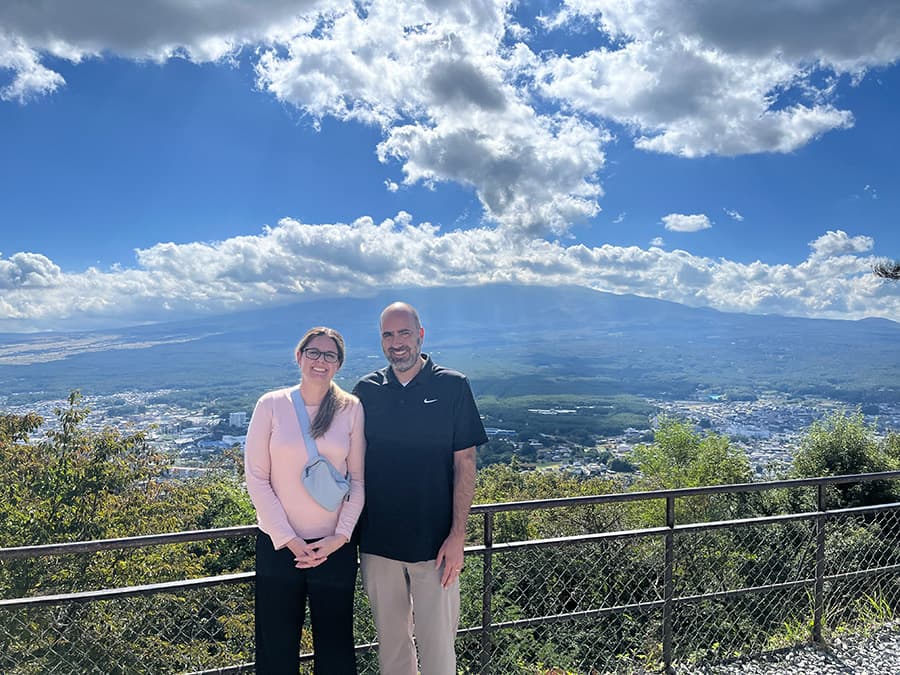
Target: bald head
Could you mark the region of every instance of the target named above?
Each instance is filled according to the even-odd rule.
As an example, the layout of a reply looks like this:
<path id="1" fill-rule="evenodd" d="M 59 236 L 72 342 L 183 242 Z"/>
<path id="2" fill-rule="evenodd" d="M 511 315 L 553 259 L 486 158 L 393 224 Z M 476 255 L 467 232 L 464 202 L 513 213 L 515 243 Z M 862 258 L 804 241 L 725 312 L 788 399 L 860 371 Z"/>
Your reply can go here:
<path id="1" fill-rule="evenodd" d="M 380 318 L 380 327 L 384 327 L 385 320 L 390 316 L 402 316 L 410 318 L 413 322 L 416 329 L 421 329 L 421 322 L 415 308 L 410 304 L 403 302 L 394 302 L 386 307 L 383 311 Z"/>

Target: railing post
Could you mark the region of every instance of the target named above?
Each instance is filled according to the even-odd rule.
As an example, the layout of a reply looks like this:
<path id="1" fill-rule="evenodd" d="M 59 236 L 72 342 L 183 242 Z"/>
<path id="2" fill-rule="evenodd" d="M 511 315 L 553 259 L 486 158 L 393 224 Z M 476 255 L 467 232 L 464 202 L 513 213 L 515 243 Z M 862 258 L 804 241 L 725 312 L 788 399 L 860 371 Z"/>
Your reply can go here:
<path id="1" fill-rule="evenodd" d="M 819 644 L 823 644 L 823 634 L 824 594 L 826 523 L 825 513 L 827 508 L 826 499 L 826 484 L 820 482 L 817 486 L 817 508 L 818 514 L 816 518 L 816 558 L 814 600 L 813 635 L 813 641 Z"/>
<path id="2" fill-rule="evenodd" d="M 664 672 L 668 674 L 675 673 L 672 666 L 673 658 L 673 609 L 674 587 L 674 537 L 675 515 L 675 498 L 671 496 L 666 496 L 666 526 L 668 530 L 665 536 L 664 598 L 662 635 L 664 668 Z"/>
<path id="3" fill-rule="evenodd" d="M 492 614 L 491 610 L 492 596 L 492 557 L 493 535 L 493 512 L 486 512 L 484 516 L 484 528 L 483 535 L 485 551 L 483 555 L 482 621 L 481 636 L 481 667 L 480 672 L 486 675 L 490 674 L 491 646 L 491 632 Z"/>

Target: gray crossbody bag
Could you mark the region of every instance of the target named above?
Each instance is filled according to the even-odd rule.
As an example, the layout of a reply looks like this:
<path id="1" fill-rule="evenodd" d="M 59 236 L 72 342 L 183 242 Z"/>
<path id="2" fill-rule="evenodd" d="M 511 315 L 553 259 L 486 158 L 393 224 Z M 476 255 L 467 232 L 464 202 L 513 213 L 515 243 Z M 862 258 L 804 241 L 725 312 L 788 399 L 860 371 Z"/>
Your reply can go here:
<path id="1" fill-rule="evenodd" d="M 320 455 L 310 429 L 310 421 L 298 389 L 291 391 L 291 396 L 306 446 L 309 459 L 303 470 L 301 480 L 307 491 L 317 503 L 329 511 L 335 511 L 348 494 L 350 487 L 350 482 L 347 476 L 341 475 L 335 467 L 325 458 Z"/>

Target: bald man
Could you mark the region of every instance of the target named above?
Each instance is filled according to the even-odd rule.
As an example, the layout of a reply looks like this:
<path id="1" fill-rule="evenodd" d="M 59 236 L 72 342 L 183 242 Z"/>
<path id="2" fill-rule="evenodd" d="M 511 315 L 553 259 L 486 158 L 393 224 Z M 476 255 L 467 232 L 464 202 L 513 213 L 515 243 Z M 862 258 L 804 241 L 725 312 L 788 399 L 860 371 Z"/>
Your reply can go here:
<path id="1" fill-rule="evenodd" d="M 362 378 L 353 389 L 364 405 L 367 447 L 365 468 L 366 504 L 360 523 L 360 545 L 363 582 L 371 603 L 378 633 L 380 672 L 390 675 L 456 675 L 455 639 L 459 617 L 459 576 L 463 566 L 466 521 L 474 494 L 476 446 L 488 442 L 467 378 L 463 374 L 437 365 L 421 349 L 425 333 L 416 310 L 407 303 L 392 303 L 382 312 L 380 323 L 382 348 L 389 365 Z"/>

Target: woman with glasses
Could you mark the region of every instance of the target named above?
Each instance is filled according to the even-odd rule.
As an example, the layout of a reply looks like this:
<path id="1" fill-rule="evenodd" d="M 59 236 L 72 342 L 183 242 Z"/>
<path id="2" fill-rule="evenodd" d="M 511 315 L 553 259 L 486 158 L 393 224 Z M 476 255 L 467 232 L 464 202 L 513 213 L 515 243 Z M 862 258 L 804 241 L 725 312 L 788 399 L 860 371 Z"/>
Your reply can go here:
<path id="1" fill-rule="evenodd" d="M 342 336 L 331 328 L 319 327 L 309 330 L 294 350 L 301 376 L 300 385 L 267 393 L 258 400 L 246 436 L 245 469 L 247 487 L 256 510 L 259 530 L 256 547 L 255 610 L 256 673 L 298 673 L 301 632 L 308 600 L 311 621 L 315 673 L 324 674 L 356 673 L 353 630 L 353 601 L 357 569 L 357 550 L 351 537 L 363 506 L 363 480 L 365 443 L 363 410 L 359 400 L 332 382 L 343 362 L 345 350 Z M 327 459 L 341 475 L 349 475 L 350 487 L 347 496 L 333 512 L 318 504 L 300 479 L 309 456 L 295 401 L 306 409 L 310 431 L 319 455 Z"/>

